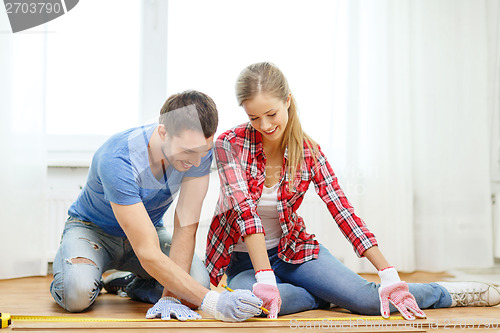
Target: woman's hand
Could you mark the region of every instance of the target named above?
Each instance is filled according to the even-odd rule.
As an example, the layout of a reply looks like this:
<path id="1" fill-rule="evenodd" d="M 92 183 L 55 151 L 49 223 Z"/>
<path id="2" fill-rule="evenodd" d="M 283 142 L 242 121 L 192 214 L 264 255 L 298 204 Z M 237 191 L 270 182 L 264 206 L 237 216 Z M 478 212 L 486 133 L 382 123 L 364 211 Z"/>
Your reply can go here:
<path id="1" fill-rule="evenodd" d="M 406 320 L 413 320 L 417 317 L 422 318 L 426 318 L 425 314 L 419 307 L 413 295 L 409 291 L 408 285 L 403 281 L 401 281 L 395 268 L 391 266 L 383 269 L 378 272 L 381 282 L 379 289 L 379 293 L 381 308 L 381 314 L 385 319 L 390 317 L 389 303 L 393 304 Z"/>
<path id="2" fill-rule="evenodd" d="M 244 239 L 245 243 L 254 268 L 256 272 L 255 276 L 257 281 L 253 286 L 252 292 L 263 301 L 263 307 L 269 310 L 268 318 L 273 319 L 277 318 L 281 305 L 281 298 L 277 287 L 276 280 L 273 270 L 271 268 L 265 243 L 265 236 L 261 233 L 247 235 Z"/>
<path id="3" fill-rule="evenodd" d="M 255 274 L 257 282 L 253 286 L 252 292 L 259 298 L 263 301 L 263 307 L 269 310 L 268 319 L 276 319 L 280 310 L 281 304 L 281 299 L 279 291 L 277 287 L 276 281 L 274 273 L 272 269 L 268 269 L 259 271 Z"/>

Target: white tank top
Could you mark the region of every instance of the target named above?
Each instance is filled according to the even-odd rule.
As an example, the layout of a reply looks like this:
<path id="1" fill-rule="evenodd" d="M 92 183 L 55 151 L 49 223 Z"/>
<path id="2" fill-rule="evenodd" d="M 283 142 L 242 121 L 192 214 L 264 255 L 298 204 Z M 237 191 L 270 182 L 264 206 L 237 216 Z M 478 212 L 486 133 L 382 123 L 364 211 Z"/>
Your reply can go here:
<path id="1" fill-rule="evenodd" d="M 257 212 L 261 219 L 263 227 L 265 231 L 265 240 L 267 250 L 278 246 L 282 234 L 277 207 L 278 198 L 277 200 L 278 192 L 279 182 L 270 188 L 263 186 L 263 191 L 257 207 Z M 233 250 L 241 252 L 248 252 L 246 245 L 240 237 Z"/>

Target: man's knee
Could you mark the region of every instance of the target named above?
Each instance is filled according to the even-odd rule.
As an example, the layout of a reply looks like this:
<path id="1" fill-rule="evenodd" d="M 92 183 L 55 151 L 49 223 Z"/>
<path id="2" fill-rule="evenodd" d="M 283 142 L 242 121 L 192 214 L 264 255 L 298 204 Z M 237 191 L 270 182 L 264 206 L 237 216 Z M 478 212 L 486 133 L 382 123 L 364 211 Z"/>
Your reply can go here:
<path id="1" fill-rule="evenodd" d="M 88 270 L 80 269 L 86 266 L 98 270 L 96 264 L 90 259 L 78 257 L 78 258 L 67 259 L 65 265 L 77 266 L 65 270 L 65 274 L 57 273 L 54 275 L 54 279 L 51 285 L 51 292 L 53 297 L 58 304 L 69 312 L 80 312 L 86 309 L 92 304 L 99 293 L 101 288 L 100 278 L 96 278 L 98 274 L 87 274 Z"/>
<path id="2" fill-rule="evenodd" d="M 68 259 L 67 262 L 71 264 L 85 264 L 92 265 L 97 267 L 94 261 L 90 260 L 91 259 L 80 257 L 75 257 L 77 258 Z"/>

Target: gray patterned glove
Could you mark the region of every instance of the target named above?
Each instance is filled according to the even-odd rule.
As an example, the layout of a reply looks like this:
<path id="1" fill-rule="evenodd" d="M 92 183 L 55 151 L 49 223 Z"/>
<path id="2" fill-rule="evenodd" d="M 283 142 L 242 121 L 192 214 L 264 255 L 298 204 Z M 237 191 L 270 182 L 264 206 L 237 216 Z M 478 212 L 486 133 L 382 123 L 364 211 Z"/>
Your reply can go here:
<path id="1" fill-rule="evenodd" d="M 177 319 L 181 321 L 202 319 L 201 315 L 182 304 L 178 299 L 171 297 L 162 297 L 154 306 L 147 311 L 146 318 L 151 319 L 156 318 L 161 316 L 161 320 L 170 320 L 172 315 Z"/>
<path id="2" fill-rule="evenodd" d="M 205 296 L 201 305 L 201 309 L 219 320 L 230 322 L 236 322 L 243 321 L 259 314 L 262 312 L 261 307 L 263 302 L 248 290 L 240 290 L 238 289 L 233 292 L 225 291 L 219 294 L 217 291 L 209 291 Z"/>

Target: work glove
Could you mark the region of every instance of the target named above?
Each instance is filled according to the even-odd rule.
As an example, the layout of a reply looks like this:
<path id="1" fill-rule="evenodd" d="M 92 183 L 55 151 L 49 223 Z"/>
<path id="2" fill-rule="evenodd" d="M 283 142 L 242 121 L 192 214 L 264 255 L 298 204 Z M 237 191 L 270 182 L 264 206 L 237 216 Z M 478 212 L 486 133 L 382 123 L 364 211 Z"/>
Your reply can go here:
<path id="1" fill-rule="evenodd" d="M 172 297 L 163 297 L 151 308 L 147 311 L 146 318 L 151 319 L 156 318 L 161 316 L 161 320 L 170 320 L 172 315 L 177 319 L 181 321 L 202 319 L 201 315 L 182 304 L 178 299 Z"/>
<path id="2" fill-rule="evenodd" d="M 237 289 L 232 292 L 226 291 L 219 293 L 213 290 L 208 292 L 203 299 L 200 309 L 219 320 L 230 322 L 236 322 L 243 321 L 260 314 L 261 312 L 262 301 L 248 290 L 243 290 Z"/>
<path id="3" fill-rule="evenodd" d="M 257 282 L 253 286 L 253 293 L 259 298 L 263 301 L 263 307 L 269 310 L 268 319 L 276 319 L 280 310 L 281 304 L 281 299 L 279 291 L 277 287 L 276 280 L 273 270 L 269 269 L 267 270 L 262 270 L 258 271 L 255 275 Z"/>
<path id="4" fill-rule="evenodd" d="M 381 270 L 378 272 L 381 282 L 379 289 L 379 293 L 382 317 L 389 318 L 390 314 L 389 306 L 389 302 L 397 309 L 406 320 L 414 320 L 415 316 L 421 318 L 426 318 L 425 314 L 419 307 L 413 295 L 409 292 L 409 288 L 405 281 L 401 281 L 395 268 L 391 266 Z"/>

